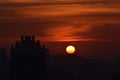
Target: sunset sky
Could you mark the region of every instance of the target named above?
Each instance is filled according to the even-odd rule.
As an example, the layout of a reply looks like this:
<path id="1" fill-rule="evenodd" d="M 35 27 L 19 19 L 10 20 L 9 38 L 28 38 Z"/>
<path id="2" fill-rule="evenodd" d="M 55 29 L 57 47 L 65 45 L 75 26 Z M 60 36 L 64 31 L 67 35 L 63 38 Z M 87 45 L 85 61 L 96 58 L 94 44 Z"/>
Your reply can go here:
<path id="1" fill-rule="evenodd" d="M 25 34 L 30 35 L 32 34 L 37 36 L 37 38 L 43 41 L 77 41 L 96 40 L 109 40 L 116 41 L 120 40 L 120 35 L 119 37 L 120 31 L 120 1 L 118 0 L 4 0 L 0 1 L 0 40 L 1 42 L 7 40 L 14 40 Z"/>
<path id="2" fill-rule="evenodd" d="M 21 35 L 34 35 L 38 38 L 36 39 L 45 42 L 51 42 L 74 41 L 111 41 L 115 42 L 116 41 L 120 41 L 120 1 L 118 0 L 0 0 L 0 47 L 4 47 L 4 45 L 11 44 L 15 43 L 16 40 L 19 40 Z M 77 47 L 77 51 L 75 52 L 81 53 L 85 53 L 80 55 L 86 55 L 88 56 L 95 55 L 99 57 L 105 55 L 108 57 L 108 54 L 104 54 L 105 49 L 107 48 L 107 50 L 114 53 L 116 51 L 117 56 L 119 45 L 109 44 L 108 43 L 106 47 L 104 44 L 101 45 L 95 44 L 96 45 L 87 43 L 83 44 L 79 42 L 80 43 L 76 43 L 72 42 L 74 43 L 62 43 L 56 44 L 52 43 L 48 44 L 48 46 L 53 53 L 60 53 L 65 52 L 65 49 L 67 45 L 72 44 Z M 113 57 L 113 54 L 109 54 L 109 56 Z M 101 51 L 101 53 L 96 54 L 96 52 L 98 52 Z M 56 47 L 50 47 L 52 46 L 58 46 Z M 93 54 L 88 54 L 91 52 Z M 108 50 L 113 50 L 111 51 Z M 87 51 L 89 52 L 84 52 Z"/>

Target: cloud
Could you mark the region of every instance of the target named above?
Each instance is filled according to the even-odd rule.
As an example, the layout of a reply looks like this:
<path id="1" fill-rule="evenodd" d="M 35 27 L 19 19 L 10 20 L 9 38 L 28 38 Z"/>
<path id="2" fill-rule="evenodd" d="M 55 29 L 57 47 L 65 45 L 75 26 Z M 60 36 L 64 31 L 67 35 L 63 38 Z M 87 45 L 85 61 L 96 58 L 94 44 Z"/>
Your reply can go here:
<path id="1" fill-rule="evenodd" d="M 47 17 L 44 16 L 40 18 L 26 18 L 22 17 L 16 18 L 0 19 L 0 26 L 1 24 L 0 30 L 1 34 L 0 35 L 1 38 L 14 37 L 12 38 L 18 37 L 24 34 L 36 35 L 40 40 L 47 41 L 61 41 L 84 40 L 101 39 L 116 39 L 116 41 L 119 37 L 117 34 L 119 34 L 119 24 L 120 26 L 119 14 L 117 13 L 93 13 L 95 14 L 90 13 L 92 14 L 87 14 L 83 15 L 77 14 L 63 16 Z M 114 34 L 111 35 L 114 37 L 109 37 L 108 32 L 112 31 L 112 29 Z M 103 31 L 103 30 L 107 31 L 106 33 L 101 31 Z M 115 32 L 116 32 L 118 33 L 115 34 Z"/>
<path id="2" fill-rule="evenodd" d="M 75 0 L 68 0 L 64 1 L 64 0 L 60 2 L 59 0 L 53 1 L 51 2 L 47 0 L 46 1 L 42 0 L 43 1 L 35 0 L 37 1 L 31 0 L 31 2 L 18 1 L 16 4 L 15 0 L 14 0 L 7 4 L 8 0 L 5 1 L 7 2 L 1 3 L 0 4 L 0 29 L 1 35 L 0 33 L 0 38 L 11 37 L 17 37 L 23 34 L 33 34 L 37 36 L 37 37 L 41 37 L 42 40 L 72 40 L 91 39 L 117 39 L 119 38 L 117 34 L 119 33 L 119 29 L 119 27 L 115 27 L 114 29 L 114 26 L 119 26 L 120 21 L 120 7 L 117 2 L 120 2 L 116 0 L 112 1 L 112 0 L 108 2 L 108 0 L 93 0 L 89 1 L 87 0 L 83 1 Z M 107 30 L 112 33 L 111 31 L 112 29 L 114 30 L 112 36 L 115 36 L 113 37 L 109 37 L 109 35 L 107 33 L 103 32 L 102 33 L 103 29 Z M 114 32 L 118 32 L 118 33 L 116 33 Z M 117 29 L 118 31 L 115 30 Z"/>
<path id="3" fill-rule="evenodd" d="M 61 21 L 49 19 L 32 19 L 34 20 L 28 19 L 22 19 L 16 18 L 18 19 L 9 19 L 5 20 L 7 19 L 0 20 L 0 26 L 1 24 L 0 29 L 1 35 L 0 33 L 0 38 L 12 38 L 10 37 L 14 38 L 18 37 L 22 35 L 34 35 L 38 37 L 42 37 L 43 38 L 51 36 L 52 35 L 48 34 L 45 33 L 46 29 L 52 28 L 54 27 L 62 24 L 63 26 L 65 23 L 65 21 Z"/>
<path id="4" fill-rule="evenodd" d="M 86 40 L 90 40 L 91 38 L 88 39 L 84 38 L 84 36 L 73 35 L 74 33 L 79 32 L 86 32 L 90 30 L 92 28 L 90 27 L 86 24 L 86 25 L 81 23 L 80 25 L 79 23 L 79 25 L 75 23 L 76 24 L 71 24 L 71 25 L 67 23 L 66 24 L 55 26 L 57 27 L 53 27 L 46 29 L 44 33 L 48 35 L 52 35 L 46 38 L 49 38 L 50 41 L 71 41 Z"/>
<path id="5" fill-rule="evenodd" d="M 1 0 L 0 2 L 0 6 L 16 7 L 20 7 L 24 6 L 22 7 L 29 6 L 33 6 L 48 5 L 81 5 L 92 6 L 96 5 L 94 6 L 111 6 L 109 5 L 114 6 L 115 6 L 119 7 L 120 1 L 118 0 Z"/>
<path id="6" fill-rule="evenodd" d="M 65 2 L 70 3 L 77 2 L 75 3 L 79 2 L 84 3 L 82 2 L 87 2 L 91 3 L 89 2 L 94 3 L 99 3 L 97 2 L 101 3 L 99 2 L 104 3 L 109 3 L 116 2 L 120 2 L 119 0 L 49 0 L 51 1 L 47 0 L 1 0 L 0 2 Z"/>
<path id="7" fill-rule="evenodd" d="M 35 3 L 21 3 L 7 4 L 9 3 L 2 5 L 1 4 L 0 9 L 1 10 L 0 14 L 2 18 L 11 17 L 9 18 L 13 17 L 11 18 L 15 17 L 16 19 L 16 17 L 25 18 L 34 18 L 49 17 L 60 17 L 64 16 L 64 17 L 66 16 L 81 15 L 85 16 L 83 15 L 92 15 L 94 16 L 99 15 L 97 16 L 105 15 L 105 16 L 110 14 L 111 17 L 112 13 L 115 17 L 116 13 L 119 17 L 118 13 L 119 14 L 120 12 L 118 8 L 111 8 L 113 7 L 109 8 L 104 6 L 100 7 L 95 6 L 95 7 L 92 6 L 78 5 L 73 4 L 75 5 L 49 5 L 45 4 L 41 6 L 41 5 L 38 4 L 38 5 Z"/>
<path id="8" fill-rule="evenodd" d="M 68 0 L 64 1 L 58 0 L 53 1 L 43 0 L 32 0 L 27 2 L 19 0 L 6 0 L 6 2 L 4 2 L 0 3 L 0 11 L 1 9 L 0 15 L 1 15 L 0 17 L 5 18 L 9 17 L 11 18 L 15 17 L 14 18 L 18 17 L 23 18 L 38 18 L 51 16 L 52 17 L 61 16 L 59 17 L 63 16 L 80 15 L 84 15 L 88 14 L 86 15 L 97 14 L 104 14 L 108 13 L 107 14 L 111 13 L 115 12 L 113 13 L 118 13 L 119 15 L 120 11 L 120 8 L 119 3 L 118 5 L 116 4 L 112 4 L 106 5 L 102 3 L 106 2 L 110 3 L 112 2 L 116 2 L 116 3 L 120 2 L 118 0 L 114 1 L 110 0 L 112 1 L 104 0 L 105 1 L 101 0 L 89 0 L 91 1 L 85 0 L 86 1 L 80 0 L 82 1 L 77 0 L 73 1 L 75 0 Z M 8 4 L 8 1 L 12 1 L 10 2 Z M 17 3 L 14 1 L 18 1 Z M 95 3 L 94 5 L 92 4 Z"/>
<path id="9" fill-rule="evenodd" d="M 112 24 L 108 23 L 110 24 L 97 24 L 93 26 L 92 27 L 89 31 L 85 32 L 77 32 L 74 34 L 72 35 L 83 36 L 86 38 L 92 38 L 98 40 L 108 40 L 119 41 L 120 39 L 120 35 L 119 37 L 120 31 L 120 24 Z"/>

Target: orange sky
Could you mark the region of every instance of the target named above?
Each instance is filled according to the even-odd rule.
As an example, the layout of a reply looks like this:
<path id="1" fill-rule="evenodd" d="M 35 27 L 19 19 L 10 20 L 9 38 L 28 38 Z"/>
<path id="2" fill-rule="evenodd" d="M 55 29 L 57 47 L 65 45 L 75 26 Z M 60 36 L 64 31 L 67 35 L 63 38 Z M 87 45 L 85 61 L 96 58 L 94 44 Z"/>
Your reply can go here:
<path id="1" fill-rule="evenodd" d="M 43 41 L 72 41 L 101 40 L 108 40 L 119 41 L 120 39 L 120 35 L 119 37 L 120 31 L 120 1 L 118 0 L 79 0 L 81 1 L 75 0 L 50 0 L 52 1 L 46 0 L 3 0 L 1 1 L 0 2 L 0 33 L 1 31 L 0 38 L 0 42 L 5 41 L 11 41 L 15 39 L 17 39 L 22 35 L 36 35 L 38 39 L 42 40 Z"/>
<path id="2" fill-rule="evenodd" d="M 120 43 L 116 41 L 120 41 L 120 1 L 118 0 L 0 0 L 0 47 L 5 47 L 10 49 L 10 45 L 14 45 L 16 40 L 20 40 L 20 36 L 23 35 L 34 35 L 38 38 L 35 40 L 39 40 L 44 43 L 45 41 L 45 45 L 49 48 L 51 53 L 55 54 L 60 53 L 66 53 L 65 50 L 66 46 L 71 45 L 73 44 L 76 48 L 76 53 L 81 56 L 92 57 L 97 58 L 101 58 L 101 57 L 105 59 L 109 58 L 109 59 L 120 56 L 119 55 L 119 47 Z M 96 44 L 96 41 L 103 41 L 103 42 L 97 42 Z M 85 42 L 79 42 L 81 41 L 87 41 Z M 69 42 L 69 41 L 73 41 L 74 42 Z M 107 42 L 104 43 L 106 40 Z M 108 42 L 111 41 L 113 42 Z M 53 43 L 56 42 L 58 43 Z"/>

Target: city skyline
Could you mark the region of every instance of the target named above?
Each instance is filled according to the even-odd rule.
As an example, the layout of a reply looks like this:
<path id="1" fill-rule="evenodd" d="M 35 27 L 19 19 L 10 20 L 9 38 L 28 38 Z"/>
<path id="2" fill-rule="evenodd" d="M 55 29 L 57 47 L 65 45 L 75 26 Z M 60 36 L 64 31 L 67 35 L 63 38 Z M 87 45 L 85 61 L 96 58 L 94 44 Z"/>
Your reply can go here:
<path id="1" fill-rule="evenodd" d="M 49 55 L 49 50 L 43 45 L 41 45 L 40 41 L 37 41 L 34 36 L 21 36 L 21 39 L 18 41 L 16 41 L 15 45 L 11 46 L 10 58 L 8 60 L 7 57 L 5 55 L 6 51 L 4 50 L 6 49 L 0 48 L 0 55 L 1 59 L 0 64 L 1 65 L 0 68 L 2 70 L 0 73 L 0 79 L 3 80 L 22 80 L 20 79 L 27 80 L 25 79 L 34 80 L 39 80 L 37 79 L 46 80 L 50 80 L 48 79 L 54 80 L 58 79 L 59 80 L 63 79 L 76 80 L 90 80 L 88 79 L 98 80 L 102 79 L 103 80 L 110 79 L 108 80 L 119 79 L 120 71 L 119 67 L 120 65 L 120 59 L 119 55 L 118 58 L 114 61 L 110 62 L 103 60 L 104 61 L 97 59 L 91 59 L 80 56 L 74 55 L 75 54 L 60 55 L 61 54 L 54 56 L 50 54 Z M 107 43 L 99 43 L 98 42 L 96 46 L 96 43 L 87 43 L 85 46 L 85 43 L 81 43 L 83 44 L 82 46 L 89 48 L 91 47 L 91 49 L 87 49 L 86 51 L 92 50 L 92 52 L 89 52 L 90 54 L 95 52 L 102 54 L 102 53 L 106 54 L 106 52 L 109 52 L 109 57 L 111 53 L 115 52 L 119 53 L 119 51 L 114 51 L 114 48 L 116 49 L 118 47 L 119 50 L 119 45 L 117 46 L 114 46 L 112 47 L 109 42 Z M 111 49 L 113 50 L 112 52 L 106 50 Z M 78 45 L 82 50 L 81 45 Z M 55 49 L 56 46 L 51 46 Z M 102 50 L 100 53 L 99 50 Z M 104 48 L 102 48 L 103 46 L 104 44 Z M 111 44 L 114 45 L 114 44 L 115 43 Z M 78 44 L 77 42 L 76 44 Z M 75 43 L 74 44 L 75 46 Z M 98 45 L 99 44 L 99 47 Z"/>
<path id="2" fill-rule="evenodd" d="M 120 0 L 0 0 L 0 71 L 0 80 L 10 80 L 8 79 L 17 80 L 38 80 L 37 77 L 41 80 L 109 80 L 120 79 Z"/>

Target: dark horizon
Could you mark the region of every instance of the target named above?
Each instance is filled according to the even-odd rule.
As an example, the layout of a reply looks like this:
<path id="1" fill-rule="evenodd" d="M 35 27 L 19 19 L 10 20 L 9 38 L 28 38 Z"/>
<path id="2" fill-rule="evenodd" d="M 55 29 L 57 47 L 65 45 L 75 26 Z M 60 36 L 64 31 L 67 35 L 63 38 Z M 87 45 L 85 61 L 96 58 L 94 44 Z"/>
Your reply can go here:
<path id="1" fill-rule="evenodd" d="M 74 80 L 91 80 L 89 79 L 96 80 L 103 80 L 110 79 L 108 80 L 120 79 L 120 68 L 119 70 L 120 64 L 120 57 L 115 61 L 110 62 L 102 60 L 95 59 L 91 59 L 80 56 L 76 56 L 76 54 L 69 54 L 61 55 L 59 54 L 55 56 L 51 55 L 49 49 L 39 41 L 36 40 L 34 36 L 22 36 L 20 40 L 15 42 L 17 43 L 16 44 L 11 46 L 10 53 L 10 57 L 8 60 L 5 54 L 6 52 L 4 48 L 0 48 L 0 57 L 1 61 L 0 63 L 2 71 L 1 73 L 0 71 L 0 79 L 3 80 L 27 80 L 25 79 L 34 80 L 57 80 L 65 79 Z M 100 51 L 97 49 L 99 49 L 100 45 L 96 47 L 94 43 L 87 43 L 87 45 L 91 45 L 91 44 L 95 47 L 92 49 L 96 49 L 96 51 Z M 109 43 L 108 44 L 107 42 L 106 47 L 111 47 Z M 52 46 L 55 50 L 55 47 L 58 45 L 54 44 L 56 46 Z M 85 46 L 85 42 L 80 44 L 84 44 Z M 102 45 L 104 44 L 98 43 Z M 101 50 L 103 48 L 100 48 L 100 49 Z M 67 45 L 69 45 L 68 42 Z M 90 52 L 89 52 L 90 54 L 92 53 Z M 76 50 L 78 51 L 77 48 Z M 112 45 L 114 45 L 113 43 Z M 100 53 L 102 52 L 98 52 Z M 75 43 L 74 44 L 75 46 Z"/>
<path id="2" fill-rule="evenodd" d="M 78 56 L 79 56 L 91 59 L 96 59 L 106 61 L 116 61 L 120 56 L 119 52 L 120 53 L 119 47 L 120 49 L 120 43 L 119 41 L 113 42 L 115 41 L 71 41 L 67 42 L 69 41 L 57 42 L 58 41 L 54 42 L 45 42 L 39 41 L 43 44 L 46 45 L 47 48 L 49 48 L 50 54 L 54 56 L 57 55 L 65 55 L 67 54 L 65 50 L 67 46 L 71 45 L 75 46 L 76 50 L 76 51 L 75 55 Z M 15 44 L 15 42 L 13 42 L 13 44 L 12 42 L 10 46 L 10 44 L 4 47 L 0 47 L 3 48 L 5 48 L 7 52 L 8 57 L 10 57 L 10 51 L 11 45 Z M 17 41 L 21 41 L 19 40 L 21 39 L 17 40 Z M 55 47 L 52 46 L 57 46 Z"/>

